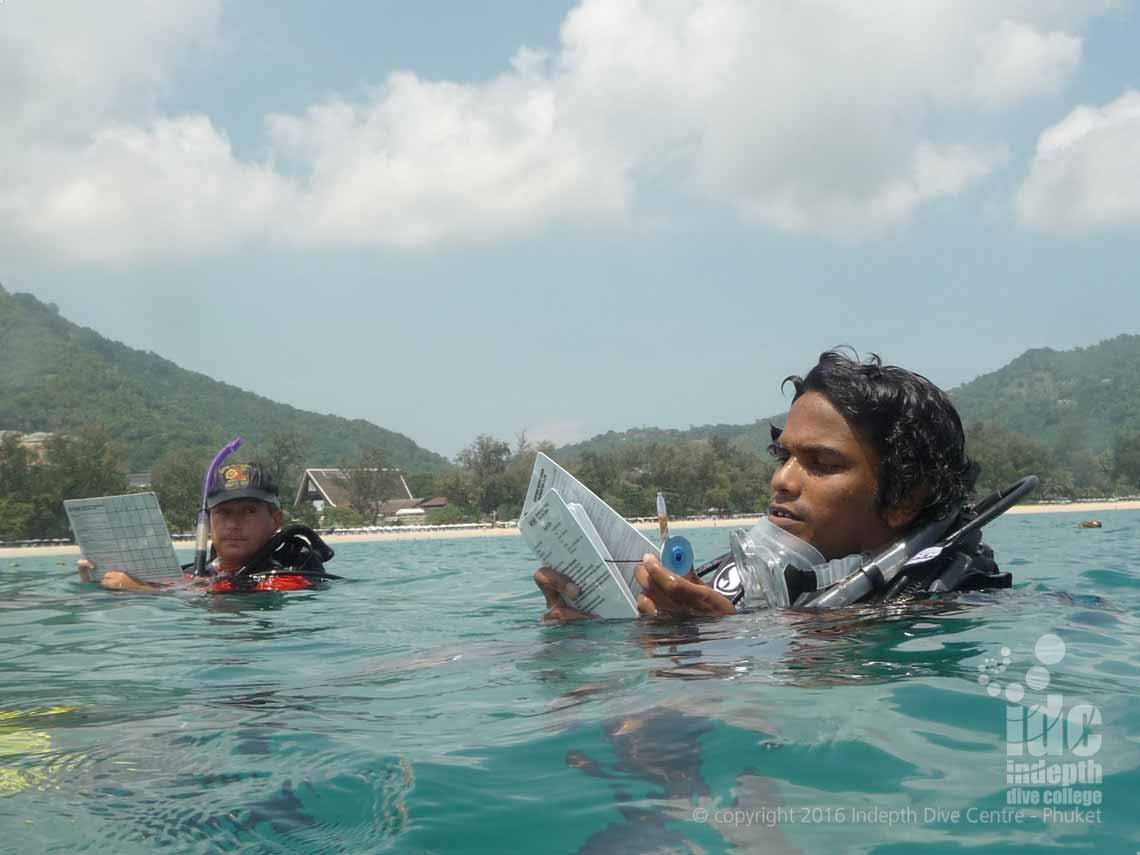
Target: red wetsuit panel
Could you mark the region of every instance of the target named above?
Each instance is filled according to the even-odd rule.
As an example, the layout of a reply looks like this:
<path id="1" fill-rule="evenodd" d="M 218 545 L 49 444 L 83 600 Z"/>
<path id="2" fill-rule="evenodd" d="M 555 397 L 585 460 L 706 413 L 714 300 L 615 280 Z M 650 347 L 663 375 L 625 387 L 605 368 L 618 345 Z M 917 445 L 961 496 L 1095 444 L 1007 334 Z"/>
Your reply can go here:
<path id="1" fill-rule="evenodd" d="M 236 593 L 278 591 L 292 591 L 308 589 L 314 587 L 314 581 L 312 577 L 296 574 L 281 573 L 255 577 L 254 585 L 246 581 L 240 584 L 236 584 L 234 579 L 229 577 L 223 577 L 215 579 L 209 583 L 207 590 L 211 593 Z M 194 577 L 188 575 L 187 579 L 191 581 Z"/>

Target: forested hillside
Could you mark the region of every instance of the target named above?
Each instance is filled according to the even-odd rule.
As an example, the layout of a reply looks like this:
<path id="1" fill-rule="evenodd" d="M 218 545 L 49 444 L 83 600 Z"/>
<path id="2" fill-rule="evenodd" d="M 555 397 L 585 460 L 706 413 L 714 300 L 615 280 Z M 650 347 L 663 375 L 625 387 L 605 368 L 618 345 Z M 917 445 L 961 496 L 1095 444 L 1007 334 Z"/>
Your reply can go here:
<path id="1" fill-rule="evenodd" d="M 244 459 L 260 459 L 272 468 L 288 495 L 304 466 L 348 466 L 372 473 L 393 466 L 404 470 L 417 496 L 448 496 L 450 505 L 432 516 L 435 523 L 497 517 L 508 520 L 518 514 L 536 448 L 522 436 L 514 449 L 501 439 L 481 434 L 457 456 L 456 466 L 405 437 L 367 422 L 305 412 L 183 369 L 158 355 L 136 351 L 63 319 L 55 308 L 25 294 L 9 294 L 0 287 L 0 430 L 55 432 L 44 461 L 38 462 L 12 435 L 0 438 L 0 540 L 65 535 L 62 499 L 124 491 L 127 470 L 150 470 L 172 528 L 192 525 L 201 474 L 213 451 L 236 434 L 247 438 Z M 965 423 L 970 454 L 982 465 L 978 493 L 986 493 L 1033 472 L 1043 479 L 1039 499 L 1140 494 L 1140 336 L 1127 335 L 1074 351 L 1031 350 L 999 370 L 950 391 Z M 681 430 L 646 427 L 601 435 L 586 442 L 547 450 L 625 516 L 652 515 L 657 491 L 666 494 L 673 515 L 752 512 L 766 507 L 773 464 L 767 454 L 771 422 L 782 423 L 783 414 L 744 425 L 713 424 Z M 338 523 L 349 524 L 359 509 L 338 507 Z"/>
<path id="2" fill-rule="evenodd" d="M 1120 431 L 1140 428 L 1140 335 L 1121 335 L 1093 346 L 1060 352 L 1048 348 L 1029 350 L 1004 367 L 951 391 L 966 424 L 986 423 L 1019 433 L 1046 447 L 1079 446 L 1098 453 L 1112 448 Z"/>
<path id="3" fill-rule="evenodd" d="M 438 471 L 449 466 L 445 458 L 418 446 L 410 438 L 367 422 L 303 411 L 184 369 L 155 354 L 135 350 L 66 320 L 54 308 L 27 294 L 10 294 L 0 287 L 0 430 L 70 432 L 91 424 L 103 425 L 125 449 L 132 471 L 146 470 L 173 448 L 215 449 L 237 434 L 247 438 L 249 454 L 262 453 L 272 435 L 293 434 L 306 440 L 306 466 L 336 466 L 370 449 L 381 448 L 390 464 L 410 473 Z"/>
<path id="4" fill-rule="evenodd" d="M 1032 471 L 1043 479 L 1042 497 L 1086 497 L 1140 492 L 1140 335 L 1122 335 L 1090 347 L 1070 351 L 1030 350 L 1003 368 L 950 391 L 966 427 L 970 451 L 983 468 L 978 488 L 989 491 Z M 573 467 L 585 460 L 612 459 L 619 469 L 618 457 L 630 460 L 653 457 L 653 449 L 664 446 L 697 448 L 715 439 L 741 453 L 763 455 L 769 441 L 769 423 L 781 423 L 786 413 L 745 425 L 713 424 L 682 430 L 643 428 L 608 433 L 558 449 L 556 456 Z"/>

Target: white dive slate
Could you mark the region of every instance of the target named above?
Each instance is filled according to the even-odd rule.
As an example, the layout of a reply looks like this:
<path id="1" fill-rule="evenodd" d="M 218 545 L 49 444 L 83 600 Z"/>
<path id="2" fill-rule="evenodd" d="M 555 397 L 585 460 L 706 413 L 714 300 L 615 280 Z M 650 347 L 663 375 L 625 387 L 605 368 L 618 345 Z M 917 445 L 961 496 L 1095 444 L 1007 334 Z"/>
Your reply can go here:
<path id="1" fill-rule="evenodd" d="M 556 489 L 547 489 L 544 496 L 520 520 L 519 526 L 523 537 L 532 548 L 544 566 L 550 567 L 570 578 L 579 587 L 579 596 L 566 601 L 576 609 L 607 619 L 631 618 L 638 615 L 635 599 L 602 539 L 581 505 L 575 503 L 568 505 Z"/>
<path id="2" fill-rule="evenodd" d="M 612 566 L 618 570 L 635 599 L 642 590 L 633 578 L 635 564 L 647 553 L 660 554 L 660 548 L 567 471 L 546 455 L 539 453 L 536 457 L 531 479 L 525 496 L 520 520 L 528 514 L 550 489 L 557 489 L 565 503 L 580 504 L 615 562 Z"/>
<path id="3" fill-rule="evenodd" d="M 84 557 L 93 562 L 100 575 L 111 569 L 122 570 L 137 578 L 150 582 L 180 581 L 183 575 L 155 493 L 149 492 L 118 496 L 65 500 L 64 505 L 74 537 Z"/>

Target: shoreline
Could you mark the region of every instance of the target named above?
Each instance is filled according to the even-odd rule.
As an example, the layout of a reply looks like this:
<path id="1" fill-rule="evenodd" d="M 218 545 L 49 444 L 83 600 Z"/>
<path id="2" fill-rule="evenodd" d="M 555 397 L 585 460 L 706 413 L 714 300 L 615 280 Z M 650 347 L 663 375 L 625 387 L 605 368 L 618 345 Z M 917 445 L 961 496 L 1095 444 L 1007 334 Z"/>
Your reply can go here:
<path id="1" fill-rule="evenodd" d="M 399 542 L 403 541 L 518 536 L 518 528 L 481 528 L 453 530 L 365 532 L 346 534 L 331 534 L 323 538 L 330 544 L 366 542 Z M 1125 510 L 1140 510 L 1140 500 L 1099 500 L 1095 501 L 1051 504 L 1024 504 L 1013 507 L 1005 513 L 1012 515 L 1094 512 Z M 51 557 L 71 555 L 78 555 L 78 547 L 72 543 L 67 545 L 0 547 L 0 558 Z M 673 522 L 671 529 L 679 530 L 689 529 L 750 527 L 761 515 L 744 517 L 682 520 Z M 634 523 L 639 530 L 657 530 L 656 522 Z M 182 541 L 174 544 L 176 550 L 191 548 L 193 543 Z"/>

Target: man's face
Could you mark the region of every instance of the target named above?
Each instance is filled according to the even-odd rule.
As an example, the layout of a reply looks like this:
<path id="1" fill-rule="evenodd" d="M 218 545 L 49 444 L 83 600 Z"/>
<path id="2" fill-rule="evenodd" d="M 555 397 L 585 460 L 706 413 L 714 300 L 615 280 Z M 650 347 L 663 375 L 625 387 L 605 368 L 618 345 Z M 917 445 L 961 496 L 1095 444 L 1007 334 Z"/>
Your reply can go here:
<path id="1" fill-rule="evenodd" d="M 895 540 L 901 532 L 887 521 L 896 515 L 882 513 L 878 498 L 878 455 L 869 439 L 854 430 L 825 397 L 815 392 L 807 392 L 792 405 L 784 430 L 775 443 L 780 464 L 771 481 L 772 501 L 767 515 L 771 522 L 813 545 L 829 560 L 856 553 L 873 551 Z"/>
<path id="2" fill-rule="evenodd" d="M 212 540 L 222 569 L 233 570 L 243 566 L 264 546 L 281 525 L 281 512 L 266 503 L 253 499 L 235 499 L 219 504 L 210 510 Z"/>

